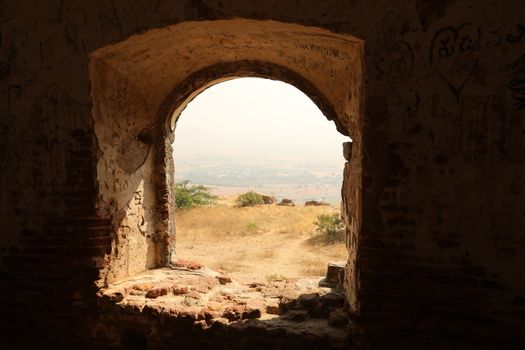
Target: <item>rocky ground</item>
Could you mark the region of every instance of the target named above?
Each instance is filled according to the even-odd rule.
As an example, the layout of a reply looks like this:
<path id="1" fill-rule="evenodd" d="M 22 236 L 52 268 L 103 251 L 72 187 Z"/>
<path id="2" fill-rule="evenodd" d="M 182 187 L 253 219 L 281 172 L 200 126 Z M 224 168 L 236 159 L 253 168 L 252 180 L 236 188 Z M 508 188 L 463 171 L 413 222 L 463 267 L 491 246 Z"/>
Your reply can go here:
<path id="1" fill-rule="evenodd" d="M 233 280 L 224 274 L 190 262 L 182 262 L 172 269 L 166 268 L 146 271 L 142 274 L 110 286 L 101 292 L 101 302 L 114 303 L 123 308 L 148 309 L 177 318 L 184 318 L 205 329 L 211 327 L 255 327 L 270 331 L 280 330 L 301 335 L 327 339 L 333 344 L 343 345 L 347 340 L 349 325 L 344 294 L 336 288 L 319 287 L 320 278 L 312 279 L 294 279 L 265 281 L 245 283 Z"/>

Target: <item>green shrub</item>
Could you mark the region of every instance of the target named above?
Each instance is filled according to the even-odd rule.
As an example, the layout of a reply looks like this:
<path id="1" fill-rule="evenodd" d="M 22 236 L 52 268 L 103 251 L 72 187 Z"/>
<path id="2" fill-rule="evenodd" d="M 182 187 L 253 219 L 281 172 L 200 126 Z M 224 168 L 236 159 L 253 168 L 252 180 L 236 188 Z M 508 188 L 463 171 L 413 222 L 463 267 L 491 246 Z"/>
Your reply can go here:
<path id="1" fill-rule="evenodd" d="M 313 222 L 316 226 L 316 231 L 320 232 L 324 237 L 326 241 L 334 242 L 339 240 L 340 233 L 343 228 L 344 230 L 344 224 L 339 214 L 321 214 L 317 216 L 317 221 Z"/>
<path id="2" fill-rule="evenodd" d="M 279 274 L 281 275 L 275 274 L 270 275 L 266 276 L 267 281 L 270 283 L 276 281 L 282 281 L 287 282 L 290 280 L 285 275 Z"/>
<path id="3" fill-rule="evenodd" d="M 216 201 L 218 197 L 210 193 L 210 188 L 202 185 L 190 185 L 190 181 L 186 180 L 175 184 L 175 202 L 177 208 L 190 208 L 212 204 Z"/>
<path id="4" fill-rule="evenodd" d="M 239 206 L 253 206 L 259 204 L 264 204 L 264 200 L 262 195 L 257 193 L 253 191 L 249 191 L 238 196 L 236 200 L 236 204 Z"/>
<path id="5" fill-rule="evenodd" d="M 248 222 L 245 227 L 248 232 L 258 232 L 260 228 L 258 224 L 255 222 Z"/>

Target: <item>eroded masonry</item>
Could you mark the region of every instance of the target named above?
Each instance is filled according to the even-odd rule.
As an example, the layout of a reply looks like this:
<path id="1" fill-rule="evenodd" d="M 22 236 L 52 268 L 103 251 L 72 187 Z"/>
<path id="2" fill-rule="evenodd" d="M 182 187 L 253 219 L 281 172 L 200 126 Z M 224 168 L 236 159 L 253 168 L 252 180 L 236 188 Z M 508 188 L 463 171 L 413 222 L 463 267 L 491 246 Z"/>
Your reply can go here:
<path id="1" fill-rule="evenodd" d="M 222 1 L 210 0 L 77 3 L 51 0 L 43 4 L 26 1 L 0 5 L 0 111 L 0 231 L 0 343 L 8 348 L 112 348 L 323 349 L 361 348 L 518 349 L 525 346 L 525 234 L 525 95 L 525 4 L 521 1 L 420 0 L 406 1 Z M 348 253 L 343 280 L 322 286 L 307 280 L 275 281 L 264 284 L 243 285 L 195 263 L 177 259 L 173 200 L 174 170 L 171 147 L 179 114 L 198 93 L 221 81 L 250 75 L 288 82 L 304 92 L 352 143 L 346 145 L 342 208 Z"/>
<path id="2" fill-rule="evenodd" d="M 177 258 L 173 199 L 174 169 L 171 149 L 177 119 L 187 103 L 205 88 L 223 80 L 246 76 L 256 76 L 282 80 L 294 84 L 310 96 L 343 133 L 353 135 L 354 145 L 346 150 L 348 161 L 345 172 L 343 215 L 347 222 L 349 243 L 355 242 L 359 232 L 360 216 L 361 128 L 362 74 L 363 42 L 350 36 L 337 35 L 321 29 L 269 21 L 263 21 L 233 20 L 186 23 L 151 31 L 99 50 L 91 55 L 90 71 L 95 128 L 101 151 L 97 166 L 99 189 L 99 211 L 110 220 L 115 231 L 111 253 L 106 256 L 108 262 L 99 282 L 104 294 L 121 305 L 130 305 L 129 297 L 143 293 L 146 299 L 133 300 L 138 308 L 152 307 L 148 299 L 157 299 L 174 291 L 184 299 L 161 298 L 162 309 L 177 318 L 187 317 L 197 323 L 208 318 L 205 328 L 213 327 L 222 317 L 232 321 L 251 319 L 265 320 L 264 313 L 273 307 L 277 310 L 270 313 L 289 318 L 298 313 L 307 318 L 309 312 L 302 310 L 288 311 L 286 306 L 292 302 L 283 294 L 311 294 L 314 300 L 329 292 L 338 297 L 342 314 L 345 292 L 350 302 L 345 309 L 357 309 L 355 271 L 356 245 L 349 246 L 350 256 L 345 287 L 335 293 L 317 288 L 302 290 L 291 285 L 278 287 L 278 292 L 255 295 L 245 288 L 229 285 L 226 290 L 211 290 L 211 294 L 199 295 L 194 284 L 209 284 L 209 273 L 192 270 L 199 278 L 193 282 L 173 276 L 158 277 L 148 288 L 140 286 L 138 274 L 147 269 L 165 267 L 173 268 L 182 267 Z M 327 306 L 311 316 L 329 315 L 333 311 Z M 298 327 L 292 323 L 279 328 L 298 328 L 303 333 L 313 326 Z M 231 308 L 240 308 L 238 317 L 228 316 Z M 342 330 L 329 331 L 323 338 L 330 338 Z M 119 286 L 130 279 L 134 282 L 125 288 Z M 261 307 L 246 306 L 248 302 L 259 303 Z M 317 328 L 322 328 L 320 317 L 316 317 Z M 259 286 L 259 289 L 273 288 L 271 284 Z M 338 348 L 347 343 L 339 339 Z M 340 318 L 346 326 L 348 317 Z M 171 270 L 159 270 L 169 275 Z M 315 309 L 322 309 L 322 301 Z M 307 284 L 313 281 L 296 281 Z"/>

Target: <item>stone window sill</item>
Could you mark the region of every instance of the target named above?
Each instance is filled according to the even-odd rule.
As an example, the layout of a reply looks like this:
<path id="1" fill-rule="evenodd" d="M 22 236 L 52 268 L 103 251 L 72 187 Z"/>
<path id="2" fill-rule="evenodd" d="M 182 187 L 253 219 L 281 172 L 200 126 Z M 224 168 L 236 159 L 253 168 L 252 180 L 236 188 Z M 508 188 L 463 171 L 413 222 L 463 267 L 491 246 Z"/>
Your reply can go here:
<path id="1" fill-rule="evenodd" d="M 320 279 L 293 279 L 246 283 L 233 280 L 227 276 L 197 264 L 181 264 L 177 267 L 148 270 L 140 274 L 109 286 L 100 292 L 100 303 L 117 307 L 124 312 L 156 314 L 177 320 L 184 320 L 204 330 L 231 328 L 237 330 L 250 329 L 273 334 L 278 333 L 328 341 L 333 349 L 346 346 L 350 325 L 343 291 L 318 286 Z"/>

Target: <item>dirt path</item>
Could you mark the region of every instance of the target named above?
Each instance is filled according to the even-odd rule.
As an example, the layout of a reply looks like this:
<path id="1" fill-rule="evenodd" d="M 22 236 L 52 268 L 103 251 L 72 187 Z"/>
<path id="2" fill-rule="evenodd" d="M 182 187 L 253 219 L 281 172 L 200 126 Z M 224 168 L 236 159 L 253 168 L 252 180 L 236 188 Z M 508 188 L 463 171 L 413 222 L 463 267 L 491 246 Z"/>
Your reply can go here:
<path id="1" fill-rule="evenodd" d="M 255 237 L 246 236 L 226 239 L 219 242 L 201 242 L 197 240 L 187 241 L 179 241 L 177 252 L 179 258 L 197 261 L 215 269 L 219 269 L 239 279 L 248 280 L 275 279 L 307 276 L 312 277 L 324 275 L 326 266 L 329 261 L 340 260 L 346 258 L 346 251 L 341 245 L 324 247 L 313 246 L 308 243 L 310 236 L 287 234 L 264 233 Z"/>
<path id="2" fill-rule="evenodd" d="M 281 270 L 286 271 L 286 275 L 293 276 L 299 276 L 302 274 L 301 267 L 296 263 L 297 257 L 304 255 L 306 249 L 308 248 L 306 244 L 308 238 L 300 236 L 298 237 L 291 236 L 290 238 L 276 246 L 274 242 L 273 243 L 274 237 L 266 237 L 265 242 L 269 242 L 267 249 L 275 249 L 275 254 L 270 266 L 270 269 L 274 271 L 279 271 Z"/>
<path id="3" fill-rule="evenodd" d="M 214 269 L 218 269 L 238 279 L 251 280 L 285 279 L 299 277 L 318 277 L 325 275 L 327 262 L 345 260 L 347 255 L 344 243 L 328 244 L 312 243 L 311 238 L 316 234 L 314 222 L 320 213 L 333 213 L 334 209 L 327 207 L 295 207 L 262 206 L 250 208 L 240 208 L 222 207 L 200 208 L 182 213 L 177 219 L 177 258 L 196 261 Z"/>

